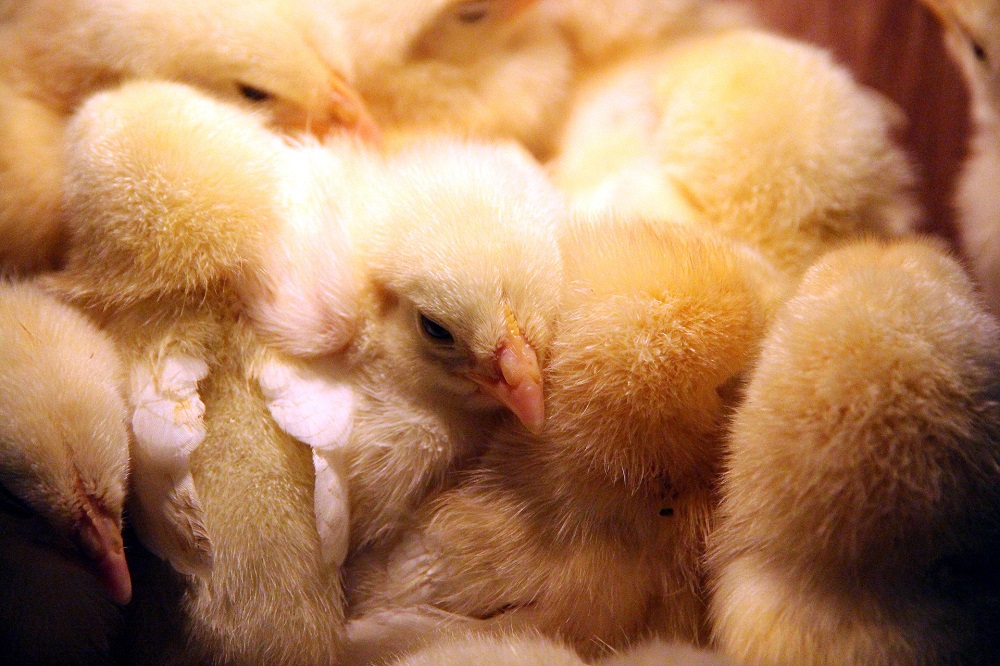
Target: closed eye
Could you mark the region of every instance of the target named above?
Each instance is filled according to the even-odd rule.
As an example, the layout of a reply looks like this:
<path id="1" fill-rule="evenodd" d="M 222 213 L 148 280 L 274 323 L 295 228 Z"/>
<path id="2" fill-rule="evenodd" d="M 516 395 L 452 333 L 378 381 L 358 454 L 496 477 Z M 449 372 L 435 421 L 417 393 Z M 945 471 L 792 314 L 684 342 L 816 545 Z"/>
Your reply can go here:
<path id="1" fill-rule="evenodd" d="M 239 84 L 238 87 L 240 94 L 246 99 L 250 101 L 259 102 L 270 100 L 272 95 L 264 90 L 245 84 Z"/>
<path id="2" fill-rule="evenodd" d="M 476 23 L 486 18 L 489 14 L 490 4 L 491 0 L 472 0 L 459 3 L 456 9 L 456 17 L 460 22 L 468 24 Z"/>

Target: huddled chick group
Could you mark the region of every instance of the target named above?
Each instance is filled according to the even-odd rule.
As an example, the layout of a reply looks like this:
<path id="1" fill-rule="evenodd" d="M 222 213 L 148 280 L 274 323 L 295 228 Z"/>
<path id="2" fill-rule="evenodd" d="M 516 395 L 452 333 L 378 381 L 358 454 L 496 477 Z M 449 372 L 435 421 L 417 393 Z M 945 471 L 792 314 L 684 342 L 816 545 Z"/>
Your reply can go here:
<path id="1" fill-rule="evenodd" d="M 359 0 L 154 3 L 149 0 L 0 1 L 0 231 L 0 270 L 12 277 L 0 290 L 0 518 L 3 522 L 0 658 L 4 663 L 381 664 L 877 664 L 986 663 L 1000 644 L 1000 586 L 990 564 L 1000 552 L 1000 325 L 988 310 L 989 277 L 975 281 L 941 243 L 917 236 L 912 167 L 893 138 L 901 113 L 817 48 L 769 33 L 739 4 L 717 0 L 443 0 L 376 3 Z M 927 0 L 980 54 L 998 34 L 989 3 Z M 971 240 L 994 222 L 968 184 L 961 198 Z M 987 134 L 991 78 L 971 71 Z M 966 172 L 970 183 L 998 153 L 984 142 Z M 974 269 L 996 248 L 969 244 Z"/>

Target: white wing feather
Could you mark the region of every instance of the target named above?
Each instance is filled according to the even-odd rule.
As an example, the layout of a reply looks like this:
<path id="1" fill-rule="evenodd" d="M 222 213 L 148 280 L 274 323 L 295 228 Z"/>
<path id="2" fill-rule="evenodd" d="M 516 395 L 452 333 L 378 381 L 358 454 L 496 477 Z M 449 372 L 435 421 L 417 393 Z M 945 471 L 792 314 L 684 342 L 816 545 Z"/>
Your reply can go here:
<path id="1" fill-rule="evenodd" d="M 153 362 L 142 360 L 132 367 L 130 380 L 133 411 L 132 422 L 135 444 L 133 459 L 133 501 L 132 520 L 140 537 L 148 548 L 183 573 L 207 576 L 211 569 L 213 560 L 212 545 L 203 521 L 202 509 L 190 471 L 190 455 L 205 438 L 204 406 L 197 392 L 197 383 L 208 374 L 208 366 L 203 360 L 181 354 L 170 354 Z"/>
<path id="2" fill-rule="evenodd" d="M 289 434 L 312 448 L 315 472 L 314 509 L 324 565 L 339 567 L 345 559 L 348 547 L 349 511 L 343 449 L 350 435 L 355 401 L 353 389 L 349 384 L 337 378 L 335 369 L 318 361 L 294 361 L 271 356 L 262 363 L 258 371 L 258 381 L 270 412 L 278 425 Z"/>

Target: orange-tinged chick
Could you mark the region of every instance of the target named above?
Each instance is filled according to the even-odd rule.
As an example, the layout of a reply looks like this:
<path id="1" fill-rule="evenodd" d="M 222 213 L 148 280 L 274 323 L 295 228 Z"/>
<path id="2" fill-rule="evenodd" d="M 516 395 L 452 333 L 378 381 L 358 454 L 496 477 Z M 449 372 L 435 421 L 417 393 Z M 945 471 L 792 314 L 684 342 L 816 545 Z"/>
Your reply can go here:
<path id="1" fill-rule="evenodd" d="M 7 663 L 106 663 L 111 657 L 111 641 L 121 619 L 116 605 L 129 602 L 133 589 L 121 538 L 123 504 L 127 488 L 129 442 L 123 393 L 124 369 L 111 341 L 80 313 L 60 303 L 34 284 L 0 284 L 0 541 L 0 657 Z"/>
<path id="2" fill-rule="evenodd" d="M 591 220 L 573 226 L 562 238 L 565 284 L 556 327 L 543 370 L 547 420 L 536 434 L 510 419 L 485 441 L 487 450 L 455 486 L 426 503 L 394 552 L 357 559 L 348 581 L 355 622 L 365 622 L 366 616 L 424 605 L 502 627 L 529 628 L 566 641 L 590 658 L 650 634 L 689 641 L 707 640 L 701 561 L 715 503 L 714 492 L 725 415 L 736 397 L 741 376 L 751 368 L 760 339 L 784 289 L 775 269 L 753 252 L 698 228 L 626 219 Z"/>
<path id="3" fill-rule="evenodd" d="M 990 663 L 996 655 L 1000 590 L 994 564 L 1000 549 L 1000 326 L 983 309 L 961 267 L 934 243 L 916 240 L 890 244 L 863 242 L 829 254 L 807 271 L 797 292 L 779 313 L 732 425 L 719 527 L 712 537 L 713 625 L 716 644 L 740 664 L 881 664 Z"/>

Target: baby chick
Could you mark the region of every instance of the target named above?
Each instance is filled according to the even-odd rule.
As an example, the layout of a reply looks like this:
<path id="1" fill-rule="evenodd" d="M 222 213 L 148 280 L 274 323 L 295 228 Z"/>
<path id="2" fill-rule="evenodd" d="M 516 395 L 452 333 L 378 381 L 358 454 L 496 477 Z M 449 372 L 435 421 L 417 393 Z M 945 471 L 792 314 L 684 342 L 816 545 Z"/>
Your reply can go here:
<path id="1" fill-rule="evenodd" d="M 650 36 L 637 27 L 641 48 L 621 47 L 580 70 L 568 119 L 550 167 L 556 183 L 573 197 L 576 206 L 585 210 L 612 209 L 706 225 L 757 247 L 786 270 L 798 273 L 835 241 L 853 234 L 900 232 L 911 227 L 917 212 L 910 186 L 913 180 L 910 164 L 891 136 L 902 115 L 886 100 L 856 83 L 847 71 L 819 49 L 755 29 L 724 26 L 731 20 L 708 15 L 713 3 L 674 3 L 675 34 L 664 28 Z"/>
<path id="2" fill-rule="evenodd" d="M 798 291 L 778 315 L 732 427 L 718 532 L 712 536 L 713 626 L 718 646 L 741 664 L 893 664 L 992 663 L 999 643 L 1000 584 L 994 568 L 1000 544 L 1000 326 L 983 309 L 961 267 L 933 243 L 915 240 L 893 244 L 863 242 L 829 254 L 807 271 Z"/>
<path id="3" fill-rule="evenodd" d="M 135 634 L 167 642 L 157 660 L 185 663 L 337 663 L 345 618 L 338 570 L 323 559 L 313 509 L 314 471 L 310 449 L 280 429 L 271 417 L 253 371 L 264 349 L 245 315 L 235 288 L 260 264 L 280 221 L 281 201 L 267 184 L 279 180 L 287 144 L 252 115 L 175 82 L 134 82 L 88 99 L 69 126 L 67 205 L 71 229 L 67 268 L 47 279 L 52 288 L 86 309 L 122 345 L 130 373 L 136 476 L 137 491 L 137 531 L 147 545 L 187 575 L 180 577 L 181 594 L 171 615 L 179 619 L 178 633 L 169 635 L 151 618 L 136 618 Z M 150 585 L 171 586 L 172 579 L 153 580 Z"/>
<path id="4" fill-rule="evenodd" d="M 366 615 L 427 604 L 450 613 L 517 629 L 527 627 L 566 641 L 588 658 L 650 634 L 700 643 L 707 638 L 701 559 L 712 517 L 721 428 L 741 374 L 748 370 L 782 288 L 775 269 L 751 250 L 692 226 L 609 218 L 573 224 L 561 241 L 566 283 L 545 370 L 546 416 L 543 428 L 533 433 L 516 422 L 504 422 L 488 440 L 488 449 L 456 486 L 425 504 L 397 548 L 390 555 L 358 560 L 352 593 L 352 611 L 362 622 Z"/>
<path id="5" fill-rule="evenodd" d="M 351 504 L 351 542 L 356 549 L 386 540 L 402 526 L 426 493 L 441 482 L 451 467 L 472 452 L 470 448 L 506 409 L 532 430 L 541 428 L 545 415 L 539 367 L 544 360 L 558 300 L 561 270 L 556 233 L 566 214 L 564 200 L 546 179 L 541 167 L 517 148 L 439 138 L 413 144 L 382 163 L 380 158 L 342 152 L 320 171 L 335 176 L 349 169 L 352 188 L 334 191 L 326 210 L 341 209 L 343 229 L 318 228 L 320 238 L 332 234 L 350 251 L 355 273 L 347 279 L 338 271 L 331 277 L 327 260 L 314 260 L 309 253 L 279 251 L 267 274 L 279 286 L 267 289 L 275 298 L 249 310 L 274 345 L 297 354 L 312 351 L 351 387 L 350 428 L 343 441 Z M 347 311 L 357 314 L 348 336 L 317 336 L 313 331 L 349 321 Z M 318 232 L 314 226 L 293 247 L 329 248 L 337 243 L 308 241 Z M 330 346 L 309 348 L 310 341 L 326 341 Z M 359 182 L 358 173 L 370 173 L 368 185 Z M 291 328 L 282 321 L 315 322 Z M 349 292 L 334 293 L 345 284 L 355 285 Z M 288 234 L 304 233 L 290 226 Z"/>
<path id="6" fill-rule="evenodd" d="M 5 3 L 0 28 L 0 145 L 0 185 L 5 185 L 0 196 L 0 230 L 15 240 L 0 251 L 0 270 L 12 272 L 48 267 L 59 259 L 62 221 L 59 211 L 63 127 L 67 118 L 88 95 L 132 78 L 181 80 L 262 115 L 273 127 L 292 133 L 307 131 L 321 135 L 341 125 L 373 138 L 378 132 L 359 97 L 348 84 L 352 70 L 337 18 L 330 12 L 312 11 L 306 2 L 279 3 L 272 0 L 161 3 L 148 0 L 31 0 Z"/>
<path id="7" fill-rule="evenodd" d="M 132 590 L 121 534 L 128 467 L 128 437 L 123 396 L 124 370 L 112 342 L 76 311 L 60 303 L 34 284 L 0 284 L 0 547 L 0 661 L 13 664 L 104 664 L 111 659 L 111 641 L 121 619 L 116 605 L 129 602 Z"/>
<path id="8" fill-rule="evenodd" d="M 968 156 L 960 176 L 956 198 L 959 238 L 963 251 L 970 261 L 971 269 L 986 296 L 988 306 L 996 314 L 1000 314 L 1000 198 L 995 185 L 1000 181 L 1000 81 L 997 64 L 1000 53 L 1000 3 L 989 0 L 923 0 L 940 18 L 946 29 L 946 43 L 951 54 L 963 70 L 971 95 L 973 129 Z"/>
<path id="9" fill-rule="evenodd" d="M 518 140 L 539 156 L 551 148 L 552 130 L 561 119 L 572 67 L 565 40 L 552 23 L 533 16 L 534 0 L 400 0 L 373 3 L 369 0 L 324 0 L 342 13 L 357 68 L 357 86 L 381 126 L 404 134 L 448 130 L 475 137 L 498 137 Z"/>

